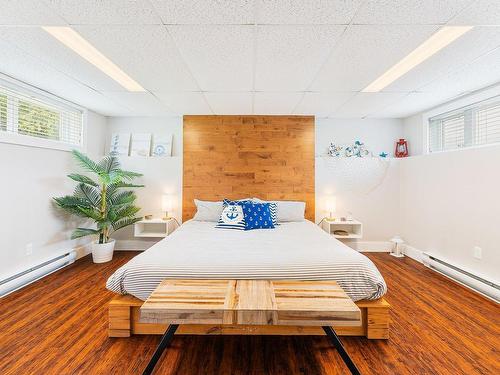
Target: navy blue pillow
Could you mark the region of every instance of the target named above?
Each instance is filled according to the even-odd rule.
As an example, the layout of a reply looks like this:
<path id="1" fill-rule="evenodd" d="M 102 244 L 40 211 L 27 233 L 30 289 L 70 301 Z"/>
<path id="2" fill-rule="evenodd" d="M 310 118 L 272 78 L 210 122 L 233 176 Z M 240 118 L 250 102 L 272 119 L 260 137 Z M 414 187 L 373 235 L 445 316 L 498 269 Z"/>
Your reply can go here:
<path id="1" fill-rule="evenodd" d="M 272 217 L 270 207 L 270 203 L 256 203 L 247 201 L 240 204 L 242 205 L 245 221 L 245 230 L 262 229 L 271 229 L 275 228 Z"/>

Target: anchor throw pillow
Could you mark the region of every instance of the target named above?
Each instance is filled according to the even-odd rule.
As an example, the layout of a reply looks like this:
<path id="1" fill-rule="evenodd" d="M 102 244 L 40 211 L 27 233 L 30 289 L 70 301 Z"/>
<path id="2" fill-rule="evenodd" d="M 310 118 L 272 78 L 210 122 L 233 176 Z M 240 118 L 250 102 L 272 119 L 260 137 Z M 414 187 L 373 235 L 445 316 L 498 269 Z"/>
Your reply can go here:
<path id="1" fill-rule="evenodd" d="M 223 205 L 223 209 L 218 222 L 216 228 L 226 229 L 245 230 L 245 221 L 242 204 L 245 202 L 237 201 L 230 201 L 224 198 Z"/>
<path id="2" fill-rule="evenodd" d="M 270 203 L 256 203 L 251 201 L 242 203 L 243 210 L 245 222 L 245 230 L 262 229 L 271 229 L 275 228 L 273 221 L 271 210 Z"/>

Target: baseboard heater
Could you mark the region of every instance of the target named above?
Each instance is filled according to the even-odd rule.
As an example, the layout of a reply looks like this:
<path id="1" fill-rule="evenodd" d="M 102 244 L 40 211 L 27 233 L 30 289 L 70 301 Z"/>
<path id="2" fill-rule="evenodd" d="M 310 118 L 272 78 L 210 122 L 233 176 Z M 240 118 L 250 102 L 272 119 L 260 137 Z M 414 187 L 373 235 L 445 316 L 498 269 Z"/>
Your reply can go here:
<path id="1" fill-rule="evenodd" d="M 50 274 L 75 261 L 76 257 L 76 251 L 72 250 L 54 258 L 40 263 L 14 275 L 8 277 L 0 281 L 0 298 L 31 283 Z"/>
<path id="2" fill-rule="evenodd" d="M 429 253 L 423 252 L 424 256 L 423 263 L 427 266 L 438 271 L 439 272 L 464 285 L 479 292 L 484 295 L 500 303 L 500 285 L 494 282 L 490 281 L 454 265 Z"/>

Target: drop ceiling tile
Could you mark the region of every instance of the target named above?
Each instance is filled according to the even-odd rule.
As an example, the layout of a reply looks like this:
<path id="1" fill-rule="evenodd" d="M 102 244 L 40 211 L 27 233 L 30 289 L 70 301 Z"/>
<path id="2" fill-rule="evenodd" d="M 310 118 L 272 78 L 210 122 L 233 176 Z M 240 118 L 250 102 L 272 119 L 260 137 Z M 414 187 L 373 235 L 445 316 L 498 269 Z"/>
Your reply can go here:
<path id="1" fill-rule="evenodd" d="M 64 25 L 66 22 L 49 8 L 41 1 L 23 0 L 0 0 L 0 25 Z"/>
<path id="2" fill-rule="evenodd" d="M 295 114 L 311 115 L 315 115 L 318 117 L 327 117 L 356 94 L 353 92 L 343 92 L 339 93 L 333 92 L 306 92 L 303 98 L 294 111 Z"/>
<path id="3" fill-rule="evenodd" d="M 408 25 L 412 24 L 419 25 L 442 24 L 446 23 L 453 17 L 460 13 L 466 6 L 470 4 L 474 0 L 375 0 L 367 0 L 360 8 L 353 20 L 353 24 L 393 24 Z"/>
<path id="4" fill-rule="evenodd" d="M 302 97 L 304 93 L 296 92 L 256 92 L 254 95 L 254 108 L 253 112 L 257 114 L 282 115 L 291 114 L 294 109 Z"/>
<path id="5" fill-rule="evenodd" d="M 151 2 L 165 24 L 254 24 L 254 11 L 253 0 L 233 0 L 229 1 L 211 0 L 191 0 L 177 1 L 151 0 Z"/>
<path id="6" fill-rule="evenodd" d="M 212 112 L 206 100 L 201 92 L 172 92 L 168 93 L 162 92 L 156 92 L 153 94 L 173 112 L 180 115 L 210 115 Z"/>
<path id="7" fill-rule="evenodd" d="M 500 1 L 496 0 L 477 0 L 449 22 L 450 24 L 465 25 L 491 25 L 500 26 Z"/>
<path id="8" fill-rule="evenodd" d="M 259 26 L 257 30 L 257 44 L 255 76 L 255 89 L 262 91 L 270 90 L 291 91 L 305 90 L 311 82 L 326 59 L 333 47 L 337 43 L 345 29 L 345 26 L 306 25 L 296 26 L 287 25 L 283 26 Z"/>
<path id="9" fill-rule="evenodd" d="M 126 112 L 126 108 L 121 106 L 117 103 L 103 96 L 98 92 L 78 82 L 64 74 L 45 64 L 20 49 L 0 40 L 0 72 L 69 101 L 104 115 L 114 115 Z"/>
<path id="10" fill-rule="evenodd" d="M 125 108 L 129 111 L 128 115 L 135 116 L 150 116 L 170 114 L 173 113 L 169 108 L 157 98 L 149 92 L 103 92 L 102 94 Z"/>
<path id="11" fill-rule="evenodd" d="M 332 0 L 328 1 L 320 0 L 256 0 L 257 5 L 257 23 L 262 24 L 348 24 L 352 19 L 362 0 Z"/>
<path id="12" fill-rule="evenodd" d="M 168 29 L 195 79 L 203 91 L 248 91 L 252 89 L 253 83 L 253 44 L 254 26 L 217 25 L 207 26 L 168 26 Z"/>
<path id="13" fill-rule="evenodd" d="M 474 61 L 468 65 L 444 77 L 440 77 L 432 82 L 422 87 L 420 91 L 424 92 L 437 93 L 451 97 L 460 95 L 466 92 L 474 91 L 500 82 L 500 47 L 489 53 Z"/>
<path id="14" fill-rule="evenodd" d="M 147 90 L 156 91 L 171 91 L 175 90 L 196 91 L 198 87 L 165 27 L 161 25 L 98 26 L 80 26 L 74 27 L 78 32 L 98 49 Z"/>
<path id="15" fill-rule="evenodd" d="M 410 93 L 399 100 L 377 111 L 373 116 L 388 118 L 403 118 L 411 116 L 418 113 L 424 112 L 436 106 L 446 102 L 452 100 L 456 97 L 441 93 L 427 93 L 418 92 L 414 93 Z"/>
<path id="16" fill-rule="evenodd" d="M 161 24 L 161 19 L 155 12 L 151 4 L 146 0 L 136 0 L 132 1 L 128 0 L 50 0 L 45 0 L 49 6 L 70 24 L 74 25 L 131 24 L 141 25 L 146 24 Z"/>
<path id="17" fill-rule="evenodd" d="M 342 118 L 351 118 L 376 117 L 372 116 L 382 109 L 397 101 L 405 97 L 408 93 L 386 93 L 380 92 L 378 93 L 358 93 L 332 113 L 329 117 Z"/>
<path id="18" fill-rule="evenodd" d="M 94 89 L 101 90 L 124 90 L 123 87 L 61 43 L 39 27 L 0 27 L 0 38 L 9 43 L 19 48 L 28 54 L 61 72 Z"/>
<path id="19" fill-rule="evenodd" d="M 245 115 L 253 113 L 252 106 L 253 94 L 250 92 L 237 93 L 233 92 L 218 93 L 210 92 L 204 93 L 204 94 L 211 108 L 216 115 L 239 115 L 237 114 Z"/>
<path id="20" fill-rule="evenodd" d="M 384 91 L 417 91 L 426 84 L 440 77 L 451 73 L 469 64 L 476 59 L 500 46 L 500 27 L 476 27 L 416 67 L 387 87 Z"/>
<path id="21" fill-rule="evenodd" d="M 357 25 L 348 27 L 341 40 L 323 66 L 310 88 L 311 91 L 360 91 L 423 42 L 436 30 L 437 26 L 428 26 L 414 25 L 406 26 L 384 25 Z"/>

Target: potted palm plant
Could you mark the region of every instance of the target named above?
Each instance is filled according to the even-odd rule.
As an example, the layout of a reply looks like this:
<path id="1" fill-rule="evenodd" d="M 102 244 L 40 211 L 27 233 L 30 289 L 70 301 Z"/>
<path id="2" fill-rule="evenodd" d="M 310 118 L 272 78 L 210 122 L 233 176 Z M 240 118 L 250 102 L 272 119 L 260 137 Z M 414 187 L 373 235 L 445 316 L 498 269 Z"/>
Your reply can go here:
<path id="1" fill-rule="evenodd" d="M 95 175 L 96 179 L 80 174 L 71 174 L 67 176 L 78 183 L 72 195 L 54 198 L 56 205 L 66 211 L 77 216 L 93 220 L 96 228 L 77 228 L 72 234 L 72 240 L 89 235 L 98 237 L 92 244 L 92 255 L 94 263 L 102 263 L 112 260 L 115 240 L 110 238 L 111 233 L 141 220 L 136 214 L 141 209 L 134 205 L 136 198 L 135 192 L 123 188 L 135 188 L 144 186 L 130 183 L 133 179 L 142 176 L 138 173 L 122 170 L 118 158 L 112 154 L 105 156 L 100 162 L 96 162 L 74 149 L 73 154 L 78 164 L 87 172 Z"/>

